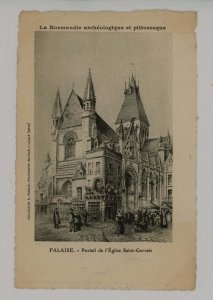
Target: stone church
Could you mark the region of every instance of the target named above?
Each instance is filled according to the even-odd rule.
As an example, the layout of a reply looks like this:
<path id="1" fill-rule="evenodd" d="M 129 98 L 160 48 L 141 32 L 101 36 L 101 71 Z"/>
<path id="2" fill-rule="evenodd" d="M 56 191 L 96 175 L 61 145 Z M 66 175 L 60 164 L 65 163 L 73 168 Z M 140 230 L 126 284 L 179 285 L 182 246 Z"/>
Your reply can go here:
<path id="1" fill-rule="evenodd" d="M 63 110 L 60 94 L 58 89 L 53 107 L 52 118 L 52 152 L 47 154 L 36 193 L 36 214 L 49 214 L 58 205 L 62 214 L 67 214 L 70 207 L 81 211 L 86 208 L 92 220 L 103 220 L 114 218 L 117 209 L 131 210 L 147 208 L 160 209 L 162 205 L 167 205 L 172 209 L 172 158 L 173 148 L 172 137 L 168 132 L 167 136 L 161 136 L 157 138 L 149 138 L 149 130 L 150 124 L 141 99 L 139 88 L 133 75 L 129 80 L 128 86 L 125 85 L 124 100 L 115 124 L 115 131 L 103 120 L 96 110 L 96 97 L 91 71 L 89 70 L 83 99 L 73 89 Z"/>

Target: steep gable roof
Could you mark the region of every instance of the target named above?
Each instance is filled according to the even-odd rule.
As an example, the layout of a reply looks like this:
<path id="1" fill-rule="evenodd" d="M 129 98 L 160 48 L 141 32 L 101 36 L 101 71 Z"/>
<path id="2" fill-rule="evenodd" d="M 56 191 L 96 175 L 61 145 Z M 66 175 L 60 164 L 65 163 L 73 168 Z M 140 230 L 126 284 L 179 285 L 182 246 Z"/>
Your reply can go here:
<path id="1" fill-rule="evenodd" d="M 149 139 L 145 140 L 144 145 L 142 151 L 145 152 L 157 152 L 159 149 L 159 138 L 152 138 L 154 139 Z"/>
<path id="2" fill-rule="evenodd" d="M 120 123 L 122 119 L 123 123 L 130 121 L 133 118 L 139 120 L 149 126 L 149 122 L 140 96 L 139 91 L 137 87 L 134 88 L 130 86 L 131 92 L 125 92 L 125 98 L 118 116 L 115 124 L 120 124 Z"/>
<path id="3" fill-rule="evenodd" d="M 60 126 L 60 129 L 68 128 L 70 127 L 77 126 L 81 126 L 82 124 L 83 101 L 75 92 L 76 91 L 72 90 L 66 105 L 62 114 Z M 96 119 L 97 129 L 103 136 L 109 140 L 110 140 L 115 143 L 119 143 L 119 138 L 117 134 L 96 112 Z"/>
<path id="4" fill-rule="evenodd" d="M 80 126 L 82 123 L 81 117 L 82 113 L 83 101 L 75 92 L 76 91 L 72 90 L 64 109 L 63 114 L 62 112 L 60 127 L 61 129 L 76 126 Z"/>
<path id="5" fill-rule="evenodd" d="M 142 151 L 145 152 L 158 152 L 159 148 L 163 146 L 164 147 L 168 150 L 171 149 L 172 143 L 172 136 L 161 136 L 158 138 L 149 139 L 145 140 L 144 145 Z"/>
<path id="6" fill-rule="evenodd" d="M 105 122 L 96 112 L 96 122 L 98 131 L 102 134 L 108 139 L 115 143 L 117 143 L 119 142 L 119 138 L 118 134 Z"/>

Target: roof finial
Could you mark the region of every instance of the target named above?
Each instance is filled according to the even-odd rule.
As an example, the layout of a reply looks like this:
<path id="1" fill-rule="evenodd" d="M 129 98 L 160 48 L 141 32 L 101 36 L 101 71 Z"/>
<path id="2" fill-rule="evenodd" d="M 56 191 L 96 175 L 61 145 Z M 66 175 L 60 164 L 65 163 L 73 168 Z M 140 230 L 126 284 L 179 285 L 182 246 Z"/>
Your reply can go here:
<path id="1" fill-rule="evenodd" d="M 91 69 L 89 66 L 88 77 L 89 75 L 92 79 Z"/>
<path id="2" fill-rule="evenodd" d="M 132 74 L 131 81 L 130 82 L 130 86 L 134 88 L 136 88 L 136 83 L 133 73 Z"/>
<path id="3" fill-rule="evenodd" d="M 169 130 L 168 128 L 167 137 L 169 143 L 169 145 L 171 141 L 171 137 L 169 131 Z"/>

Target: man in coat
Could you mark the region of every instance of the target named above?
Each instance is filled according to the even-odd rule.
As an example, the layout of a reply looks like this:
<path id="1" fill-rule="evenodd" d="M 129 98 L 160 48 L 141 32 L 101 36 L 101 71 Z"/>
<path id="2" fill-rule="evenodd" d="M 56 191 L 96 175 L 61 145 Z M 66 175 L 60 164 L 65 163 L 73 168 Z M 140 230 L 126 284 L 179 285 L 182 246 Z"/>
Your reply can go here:
<path id="1" fill-rule="evenodd" d="M 69 218 L 70 231 L 71 233 L 74 229 L 74 215 L 72 207 L 71 209 L 70 207 Z"/>
<path id="2" fill-rule="evenodd" d="M 53 218 L 54 228 L 60 229 L 59 228 L 60 223 L 61 225 L 60 215 L 59 217 L 59 212 L 58 208 L 55 208 L 53 214 Z"/>
<path id="3" fill-rule="evenodd" d="M 83 224 L 84 226 L 88 226 L 87 220 L 88 218 L 88 213 L 86 209 L 85 208 L 82 214 Z"/>

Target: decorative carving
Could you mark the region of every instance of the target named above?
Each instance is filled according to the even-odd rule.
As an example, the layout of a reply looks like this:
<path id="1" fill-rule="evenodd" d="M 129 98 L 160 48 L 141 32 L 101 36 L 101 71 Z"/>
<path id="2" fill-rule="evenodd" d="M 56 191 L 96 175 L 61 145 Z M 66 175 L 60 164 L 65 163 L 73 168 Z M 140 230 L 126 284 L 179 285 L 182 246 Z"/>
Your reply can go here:
<path id="1" fill-rule="evenodd" d="M 46 158 L 46 162 L 50 163 L 51 161 L 50 153 L 48 152 L 47 151 Z"/>
<path id="2" fill-rule="evenodd" d="M 80 162 L 76 170 L 76 172 L 74 178 L 82 178 L 86 176 L 86 163 Z"/>

